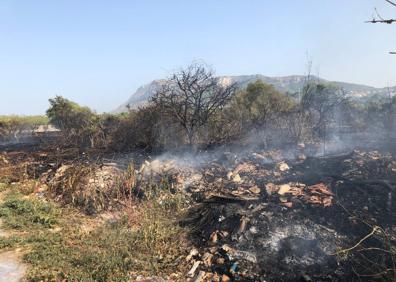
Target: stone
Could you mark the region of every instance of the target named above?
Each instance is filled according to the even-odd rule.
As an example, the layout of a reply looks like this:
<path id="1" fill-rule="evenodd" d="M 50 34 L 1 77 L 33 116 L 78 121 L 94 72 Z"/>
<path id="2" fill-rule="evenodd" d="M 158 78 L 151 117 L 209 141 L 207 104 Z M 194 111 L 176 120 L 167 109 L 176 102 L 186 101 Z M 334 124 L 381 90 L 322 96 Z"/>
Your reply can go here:
<path id="1" fill-rule="evenodd" d="M 280 185 L 279 188 L 278 192 L 276 192 L 280 195 L 283 195 L 287 193 L 291 190 L 291 186 L 288 184 L 282 184 L 284 185 Z"/>
<path id="2" fill-rule="evenodd" d="M 261 189 L 256 185 L 254 186 L 250 188 L 249 187 L 249 191 L 255 194 L 259 194 L 261 193 Z"/>

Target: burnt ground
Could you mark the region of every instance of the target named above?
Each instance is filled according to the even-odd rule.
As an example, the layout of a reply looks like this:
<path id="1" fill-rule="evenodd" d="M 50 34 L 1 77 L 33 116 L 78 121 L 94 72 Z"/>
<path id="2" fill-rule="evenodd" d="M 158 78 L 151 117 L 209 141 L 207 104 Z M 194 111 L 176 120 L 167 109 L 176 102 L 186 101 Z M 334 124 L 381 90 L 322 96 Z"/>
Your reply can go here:
<path id="1" fill-rule="evenodd" d="M 66 163 L 73 163 L 78 155 L 80 163 L 98 162 L 105 166 L 117 166 L 124 169 L 133 160 L 143 177 L 170 183 L 174 192 L 185 193 L 190 199 L 191 204 L 180 224 L 190 231 L 190 241 L 194 248 L 186 259 L 191 266 L 197 266 L 183 281 L 396 281 L 396 229 L 396 162 L 395 151 L 389 149 L 378 151 L 367 149 L 354 150 L 338 155 L 308 157 L 316 150 L 306 148 L 295 150 L 271 150 L 248 149 L 243 151 L 222 149 L 199 155 L 194 154 L 182 155 L 165 154 L 151 158 L 143 153 L 105 155 L 94 152 L 86 153 L 72 149 L 64 151 L 43 151 L 37 147 L 15 145 L 14 147 L 2 150 L 9 161 L 15 164 L 29 159 L 29 165 L 23 167 L 23 172 L 36 178 L 50 170 L 56 170 Z"/>
<path id="2" fill-rule="evenodd" d="M 336 156 L 306 158 L 305 160 L 287 162 L 289 169 L 279 170 L 279 165 L 260 160 L 249 154 L 234 165 L 223 163 L 215 170 L 218 177 L 211 177 L 213 173 L 209 174 L 194 194 L 207 194 L 197 198 L 200 203 L 191 210 L 187 218 L 183 223 L 193 228 L 191 236 L 200 251 L 195 259 L 204 261 L 200 268 L 217 276 L 227 275 L 233 281 L 369 281 L 377 280 L 394 281 L 396 276 L 394 261 L 396 241 L 396 201 L 394 196 L 396 187 L 396 163 L 393 154 L 374 151 L 360 151 L 356 150 L 350 153 Z M 240 181 L 226 180 L 227 168 L 239 168 Z M 204 175 L 213 170 L 213 165 L 202 170 Z M 208 257 L 212 258 L 208 264 L 204 262 Z M 288 192 L 283 193 L 280 187 L 284 184 L 283 189 Z"/>

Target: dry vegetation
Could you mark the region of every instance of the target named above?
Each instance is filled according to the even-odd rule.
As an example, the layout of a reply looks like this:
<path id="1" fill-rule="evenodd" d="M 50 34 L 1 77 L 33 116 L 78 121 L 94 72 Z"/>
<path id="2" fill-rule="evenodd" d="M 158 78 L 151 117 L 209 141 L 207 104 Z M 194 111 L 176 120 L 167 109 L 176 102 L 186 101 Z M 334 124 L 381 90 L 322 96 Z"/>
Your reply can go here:
<path id="1" fill-rule="evenodd" d="M 140 189 L 146 186 L 144 202 L 131 193 L 133 189 L 137 189 L 134 171 L 130 169 L 124 172 L 118 171 L 115 175 L 94 165 L 85 167 L 81 164 L 65 169 L 65 165 L 55 170 L 55 174 L 35 179 L 23 173 L 18 175 L 14 174 L 12 184 L 2 183 L 2 199 L 0 214 L 3 223 L 1 227 L 11 234 L 1 238 L 0 245 L 2 249 L 24 248 L 25 252 L 23 260 L 31 266 L 25 278 L 30 281 L 61 281 L 65 279 L 69 281 L 128 281 L 139 275 L 172 275 L 176 278 L 186 271 L 182 258 L 186 254 L 187 242 L 186 231 L 176 224 L 183 211 L 186 202 L 180 194 L 172 194 L 166 186 L 140 184 Z M 85 214 L 100 213 L 97 217 L 91 217 Z M 3 172 L 4 179 L 9 177 Z M 110 175 L 118 180 L 110 179 Z M 109 210 L 113 213 L 103 213 Z M 93 176 L 96 182 L 91 181 Z"/>

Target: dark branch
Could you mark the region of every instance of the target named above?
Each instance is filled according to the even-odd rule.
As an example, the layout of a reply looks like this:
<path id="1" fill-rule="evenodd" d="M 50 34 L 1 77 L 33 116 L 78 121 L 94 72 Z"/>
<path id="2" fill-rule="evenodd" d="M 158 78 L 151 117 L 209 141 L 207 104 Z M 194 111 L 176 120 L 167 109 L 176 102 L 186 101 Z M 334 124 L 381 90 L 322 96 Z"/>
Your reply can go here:
<path id="1" fill-rule="evenodd" d="M 373 19 L 370 21 L 366 21 L 366 23 L 382 23 L 391 24 L 396 21 L 395 19 L 384 19 L 378 12 L 376 8 L 375 9 L 375 10 L 377 17 L 376 19 L 373 15 Z M 388 0 L 384 0 L 388 3 L 396 7 L 396 3 L 393 3 L 395 2 Z"/>
<path id="2" fill-rule="evenodd" d="M 381 20 L 373 19 L 370 21 L 366 21 L 366 23 L 380 23 L 393 24 L 391 23 L 396 22 L 396 19 Z"/>
<path id="3" fill-rule="evenodd" d="M 396 3 L 393 2 L 389 0 L 384 0 L 387 2 L 392 5 L 396 7 Z"/>

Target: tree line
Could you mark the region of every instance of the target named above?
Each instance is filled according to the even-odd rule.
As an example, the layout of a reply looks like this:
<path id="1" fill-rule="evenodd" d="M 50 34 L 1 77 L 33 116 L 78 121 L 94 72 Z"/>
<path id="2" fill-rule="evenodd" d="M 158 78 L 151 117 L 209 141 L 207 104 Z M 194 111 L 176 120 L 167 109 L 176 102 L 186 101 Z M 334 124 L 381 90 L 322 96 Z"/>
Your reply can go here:
<path id="1" fill-rule="evenodd" d="M 396 97 L 376 97 L 365 103 L 352 99 L 341 88 L 312 81 L 308 79 L 299 93 L 280 93 L 272 86 L 259 81 L 252 82 L 242 89 L 236 83 L 227 83 L 218 79 L 210 68 L 202 64 L 192 64 L 171 75 L 159 88 L 147 104 L 137 109 L 128 108 L 128 112 L 116 115 L 110 114 L 98 114 L 87 108 L 59 96 L 49 100 L 50 104 L 47 114 L 50 123 L 62 130 L 59 145 L 98 148 L 110 150 L 132 150 L 138 148 L 151 149 L 177 148 L 184 146 L 195 147 L 234 143 L 247 143 L 251 142 L 267 147 L 308 142 L 318 142 L 335 134 L 344 134 L 374 132 L 378 136 L 389 137 L 396 130 Z"/>

